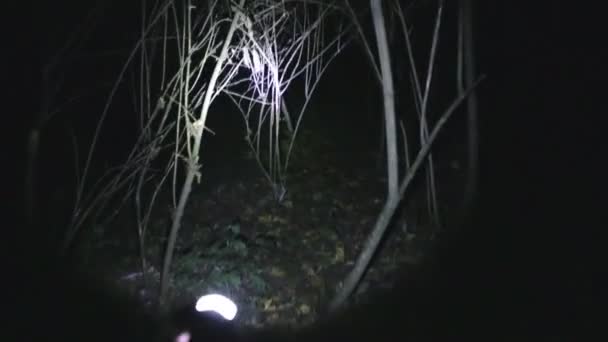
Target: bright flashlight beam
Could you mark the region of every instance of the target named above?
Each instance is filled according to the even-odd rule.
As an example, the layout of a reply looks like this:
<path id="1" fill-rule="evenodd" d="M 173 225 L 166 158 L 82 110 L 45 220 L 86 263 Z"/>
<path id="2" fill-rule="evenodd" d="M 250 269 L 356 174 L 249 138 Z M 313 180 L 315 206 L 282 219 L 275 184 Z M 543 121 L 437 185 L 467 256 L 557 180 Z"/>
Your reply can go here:
<path id="1" fill-rule="evenodd" d="M 237 307 L 235 303 L 227 297 L 217 294 L 211 294 L 202 296 L 198 299 L 195 307 L 196 311 L 201 312 L 208 311 L 212 311 L 217 313 L 227 320 L 232 320 L 236 315 L 237 311 Z"/>

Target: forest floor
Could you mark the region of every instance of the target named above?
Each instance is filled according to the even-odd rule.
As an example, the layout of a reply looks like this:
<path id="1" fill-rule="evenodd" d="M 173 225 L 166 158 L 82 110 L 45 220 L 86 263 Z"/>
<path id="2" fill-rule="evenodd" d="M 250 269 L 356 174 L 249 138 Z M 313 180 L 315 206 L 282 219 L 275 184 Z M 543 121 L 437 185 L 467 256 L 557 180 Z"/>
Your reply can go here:
<path id="1" fill-rule="evenodd" d="M 249 326 L 286 325 L 302 325 L 315 320 L 352 267 L 384 204 L 386 193 L 385 165 L 378 160 L 379 139 L 360 139 L 361 132 L 343 136 L 331 123 L 317 121 L 315 130 L 301 130 L 287 173 L 287 195 L 280 203 L 275 200 L 270 184 L 245 148 L 228 140 L 211 142 L 207 160 L 203 152 L 202 182 L 195 186 L 188 202 L 178 239 L 172 266 L 171 297 L 175 306 L 194 302 L 196 297 L 211 292 L 224 294 L 235 300 L 239 308 L 238 322 Z M 126 208 L 110 226 L 95 230 L 86 251 L 89 267 L 101 266 L 112 271 L 111 278 L 145 301 L 157 296 L 160 268 L 165 240 L 172 210 L 172 197 L 169 190 L 158 201 L 147 228 L 145 253 L 148 266 L 142 273 L 134 215 Z M 431 223 L 424 198 L 424 186 L 415 186 L 394 217 L 386 237 L 351 302 L 356 303 L 372 290 L 390 288 L 403 270 L 418 263 L 432 240 L 437 227 Z M 452 157 L 451 162 L 437 162 L 439 205 L 444 221 L 449 221 L 450 207 L 459 195 L 462 171 Z"/>

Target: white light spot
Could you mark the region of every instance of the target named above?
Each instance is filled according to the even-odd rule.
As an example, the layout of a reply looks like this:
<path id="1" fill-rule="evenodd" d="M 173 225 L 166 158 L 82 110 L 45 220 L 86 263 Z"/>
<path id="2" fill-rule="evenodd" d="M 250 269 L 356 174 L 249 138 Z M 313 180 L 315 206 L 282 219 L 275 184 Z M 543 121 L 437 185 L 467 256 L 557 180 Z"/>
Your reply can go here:
<path id="1" fill-rule="evenodd" d="M 232 320 L 236 316 L 237 310 L 237 306 L 233 301 L 226 297 L 218 294 L 211 294 L 200 297 L 197 302 L 195 307 L 196 311 L 200 312 L 209 311 L 213 311 L 221 315 L 224 319 L 228 320 Z"/>
<path id="2" fill-rule="evenodd" d="M 175 338 L 175 342 L 190 342 L 191 336 L 189 332 L 182 332 Z"/>

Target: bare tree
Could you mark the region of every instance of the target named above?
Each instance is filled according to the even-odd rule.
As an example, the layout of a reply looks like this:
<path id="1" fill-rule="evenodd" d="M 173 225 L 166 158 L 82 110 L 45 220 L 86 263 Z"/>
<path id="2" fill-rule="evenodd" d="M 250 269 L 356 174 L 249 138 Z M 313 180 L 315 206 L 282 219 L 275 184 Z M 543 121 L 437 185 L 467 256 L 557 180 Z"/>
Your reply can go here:
<path id="1" fill-rule="evenodd" d="M 331 62 L 342 51 L 344 30 L 338 31 L 335 36 L 328 36 L 325 21 L 332 11 L 333 7 L 313 2 L 304 1 L 282 2 L 271 0 L 259 0 L 254 2 L 254 7 L 265 9 L 254 15 L 247 30 L 246 35 L 249 39 L 243 50 L 244 65 L 250 75 L 246 90 L 235 89 L 227 91 L 242 114 L 246 128 L 245 138 L 258 164 L 271 185 L 276 201 L 282 201 L 287 191 L 286 184 L 286 173 L 297 133 L 305 111 L 312 96 L 324 72 Z M 291 84 L 300 77 L 304 83 L 304 102 L 300 108 L 296 110 L 295 127 L 291 128 L 291 119 L 284 100 L 284 94 Z M 266 125 L 268 129 L 267 146 L 262 144 L 263 129 Z M 281 138 L 284 121 L 287 125 L 287 138 Z"/>
<path id="2" fill-rule="evenodd" d="M 72 29 L 70 35 L 57 50 L 47 50 L 48 59 L 44 63 L 41 73 L 41 102 L 39 110 L 35 116 L 27 137 L 27 158 L 24 194 L 24 201 L 25 215 L 28 224 L 32 224 L 38 207 L 37 191 L 38 169 L 37 165 L 42 134 L 49 122 L 67 107 L 85 96 L 85 94 L 78 94 L 61 104 L 58 97 L 64 85 L 67 71 L 67 61 L 73 61 L 79 58 L 80 48 L 95 27 L 104 9 L 102 2 L 100 2 L 91 9 L 87 15 L 83 17 L 78 29 Z"/>
<path id="3" fill-rule="evenodd" d="M 159 301 L 162 305 L 166 300 L 175 245 L 188 199 L 195 182 L 200 180 L 201 156 L 205 132 L 213 133 L 206 126 L 211 104 L 220 94 L 227 94 L 238 104 L 248 124 L 255 123 L 257 128 L 269 121 L 269 162 L 264 169 L 279 198 L 285 193 L 283 176 L 304 109 L 300 110 L 295 127 L 291 133 L 289 149 L 279 149 L 279 128 L 282 121 L 291 122 L 291 118 L 280 118 L 288 112 L 282 96 L 289 85 L 298 77 L 305 78 L 307 103 L 325 68 L 341 48 L 340 37 L 327 39 L 324 35 L 324 20 L 332 7 L 318 4 L 315 12 L 308 12 L 305 2 L 289 2 L 266 0 L 246 2 L 209 1 L 206 6 L 196 6 L 191 0 L 166 0 L 149 5 L 142 1 L 140 37 L 127 58 L 109 95 L 94 134 L 78 183 L 76 202 L 63 245 L 66 252 L 86 222 L 96 221 L 98 217 L 109 209 L 114 212 L 131 197 L 135 206 L 141 266 L 144 274 L 147 270 L 145 237 L 152 212 L 161 189 L 168 182 L 172 189 L 173 209 L 161 272 Z M 134 146 L 123 164 L 110 170 L 92 183 L 87 180 L 97 143 L 119 85 L 135 66 L 138 86 L 136 102 L 139 115 L 139 134 Z M 170 152 L 171 157 L 162 170 L 153 170 L 152 165 L 162 152 Z M 260 130 L 255 137 L 249 129 L 250 146 L 260 154 Z M 247 112 L 256 105 L 262 108 L 257 117 Z M 151 188 L 152 196 L 144 196 L 144 188 Z M 237 91 L 242 84 L 247 85 L 244 92 Z"/>
<path id="4" fill-rule="evenodd" d="M 443 9 L 443 1 L 439 0 L 431 49 L 424 87 L 417 77 L 418 71 L 414 62 L 411 44 L 409 38 L 410 33 L 406 24 L 403 12 L 400 6 L 395 7 L 398 12 L 410 62 L 410 73 L 413 79 L 414 97 L 417 101 L 418 114 L 421 119 L 420 127 L 421 131 L 422 146 L 418 152 L 416 157 L 398 186 L 389 182 L 388 198 L 373 227 L 358 257 L 353 269 L 344 280 L 343 285 L 331 302 L 329 307 L 330 311 L 339 308 L 355 289 L 366 271 L 395 211 L 417 172 L 429 157 L 432 145 L 444 125 L 458 107 L 472 91 L 479 80 L 470 84 L 466 90 L 460 91 L 452 103 L 441 115 L 434 125 L 433 129 L 428 132 L 427 108 L 435 55 Z M 395 122 L 389 118 L 394 115 L 394 102 L 390 68 L 385 66 L 380 68 L 384 95 L 387 153 L 396 153 L 396 135 L 389 132 L 396 132 Z M 382 6 L 379 0 L 370 0 L 370 4 L 376 35 L 380 64 L 390 65 L 388 46 L 384 30 L 385 24 Z M 389 179 L 391 171 L 390 167 L 396 168 L 389 155 L 387 159 L 389 164 Z M 372 56 L 371 51 L 367 53 Z M 405 154 L 406 159 L 410 158 Z M 358 32 L 363 32 L 361 28 Z"/>
<path id="5" fill-rule="evenodd" d="M 468 88 L 472 85 L 476 76 L 473 31 L 473 12 L 471 0 L 461 0 L 461 4 L 459 8 L 459 35 L 457 89 L 459 93 L 463 93 Z M 467 112 L 467 168 L 465 189 L 462 208 L 465 212 L 469 210 L 473 204 L 477 195 L 477 182 L 479 170 L 478 160 L 479 158 L 477 97 L 474 90 L 467 100 L 466 108 Z"/>

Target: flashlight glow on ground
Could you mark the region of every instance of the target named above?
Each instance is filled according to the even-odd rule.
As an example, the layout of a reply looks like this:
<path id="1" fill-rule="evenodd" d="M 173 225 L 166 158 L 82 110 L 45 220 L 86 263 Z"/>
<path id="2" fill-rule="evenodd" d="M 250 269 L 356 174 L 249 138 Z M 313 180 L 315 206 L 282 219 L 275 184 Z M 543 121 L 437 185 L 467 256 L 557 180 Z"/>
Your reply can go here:
<path id="1" fill-rule="evenodd" d="M 237 307 L 235 303 L 231 300 L 223 295 L 215 294 L 209 294 L 201 297 L 197 300 L 195 308 L 198 312 L 212 311 L 217 313 L 227 320 L 232 320 L 236 315 L 237 311 Z"/>

